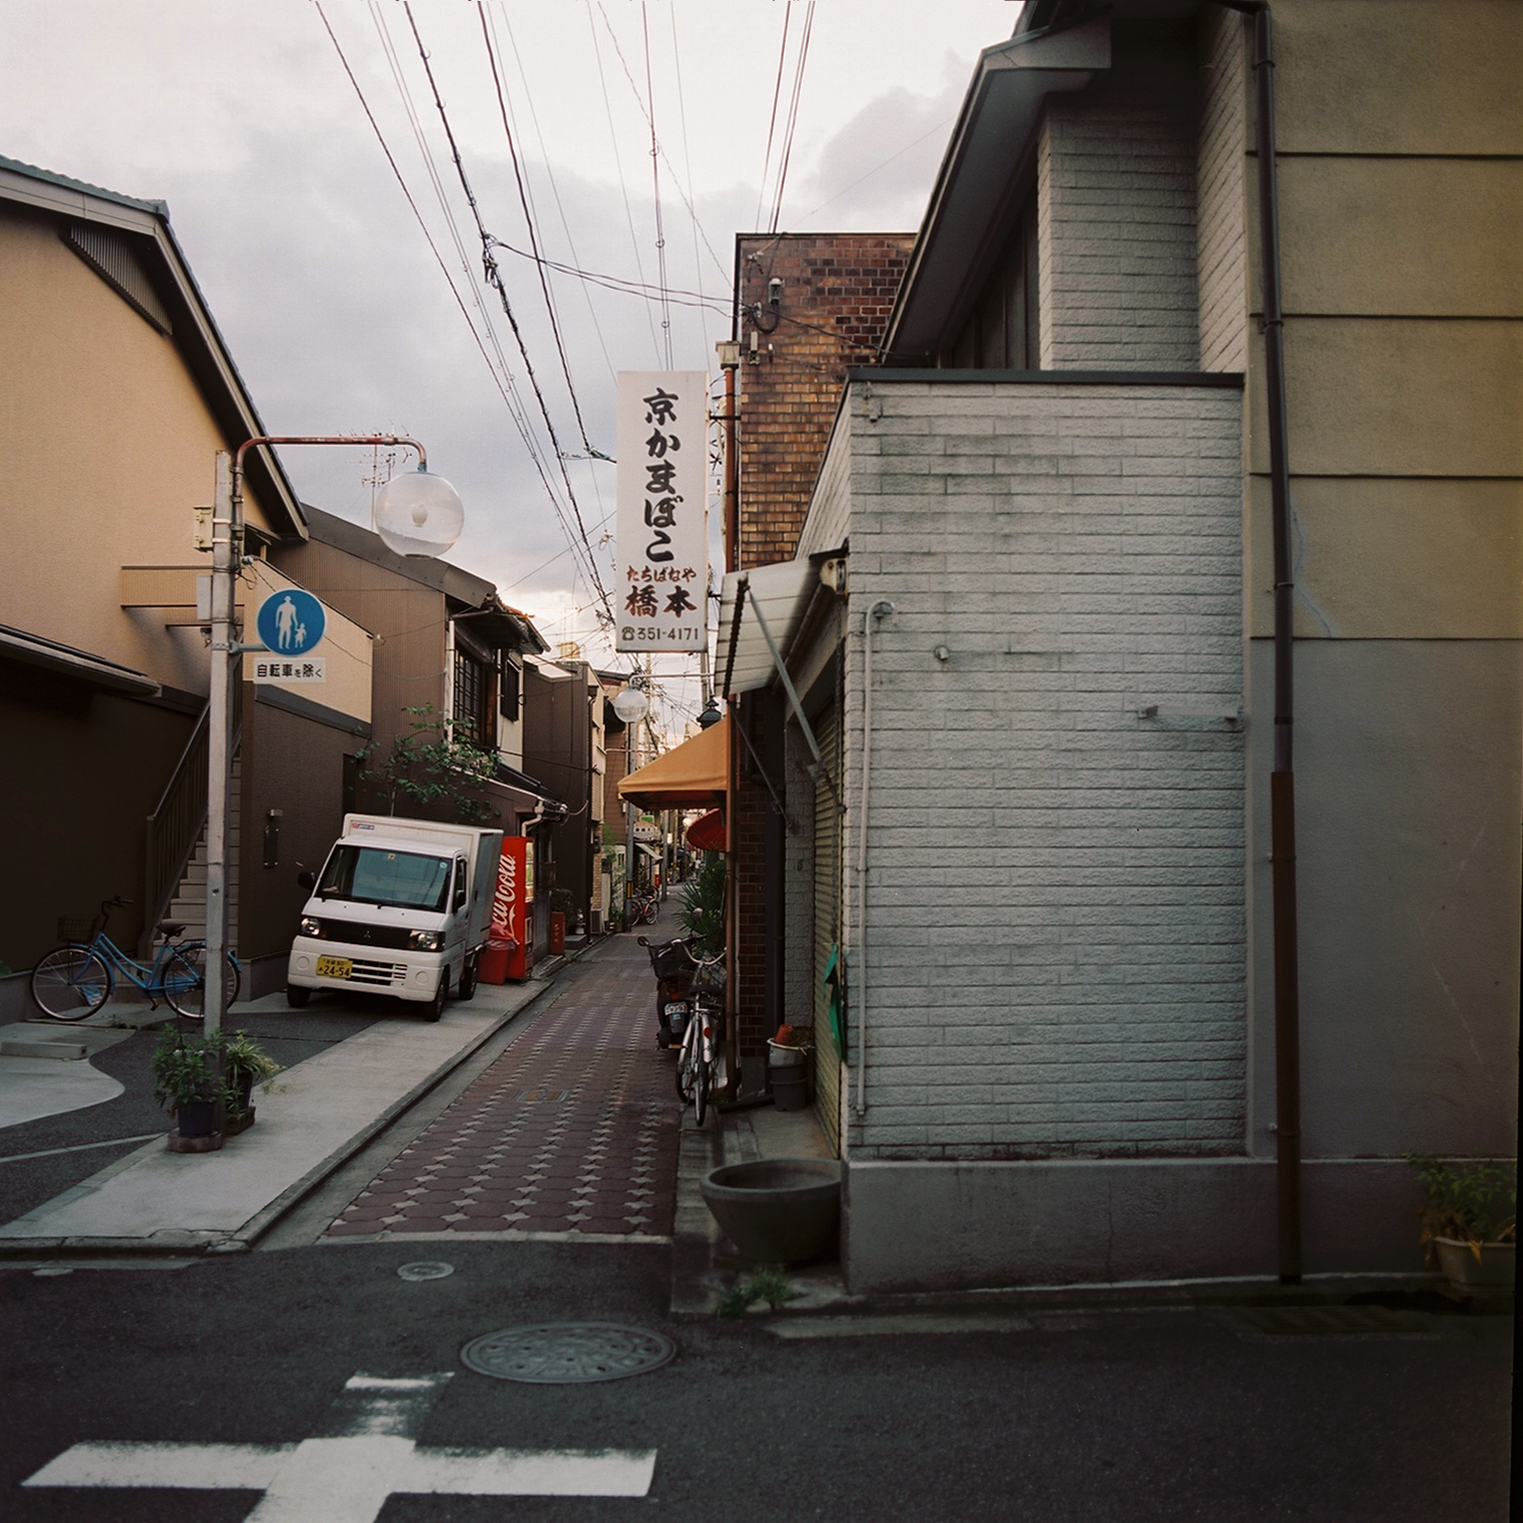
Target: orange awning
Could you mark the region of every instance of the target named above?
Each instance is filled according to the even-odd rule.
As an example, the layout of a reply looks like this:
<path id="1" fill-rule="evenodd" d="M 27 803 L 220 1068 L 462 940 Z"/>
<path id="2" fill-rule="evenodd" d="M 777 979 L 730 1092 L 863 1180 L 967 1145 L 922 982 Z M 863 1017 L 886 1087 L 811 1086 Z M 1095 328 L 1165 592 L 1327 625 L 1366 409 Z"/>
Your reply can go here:
<path id="1" fill-rule="evenodd" d="M 730 720 L 727 714 L 722 720 L 620 780 L 618 790 L 620 797 L 644 809 L 651 810 L 723 803 L 727 791 L 730 748 Z"/>

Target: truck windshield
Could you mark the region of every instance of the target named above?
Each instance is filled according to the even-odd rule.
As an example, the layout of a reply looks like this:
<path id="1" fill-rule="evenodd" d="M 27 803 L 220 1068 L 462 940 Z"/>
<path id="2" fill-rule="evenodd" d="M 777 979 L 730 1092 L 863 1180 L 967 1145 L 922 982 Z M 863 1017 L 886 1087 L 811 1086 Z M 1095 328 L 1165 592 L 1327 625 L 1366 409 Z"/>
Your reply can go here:
<path id="1" fill-rule="evenodd" d="M 450 877 L 451 859 L 370 847 L 336 845 L 316 890 L 316 896 L 439 911 L 445 908 Z"/>

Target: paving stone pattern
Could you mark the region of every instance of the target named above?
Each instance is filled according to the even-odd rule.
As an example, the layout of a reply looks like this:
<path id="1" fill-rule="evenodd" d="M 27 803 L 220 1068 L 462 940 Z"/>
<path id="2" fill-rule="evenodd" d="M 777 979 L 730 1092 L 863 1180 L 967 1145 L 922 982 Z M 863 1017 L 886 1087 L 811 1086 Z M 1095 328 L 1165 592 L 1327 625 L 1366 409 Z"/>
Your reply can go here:
<path id="1" fill-rule="evenodd" d="M 655 1047 L 654 989 L 646 953 L 630 938 L 618 937 L 559 976 L 565 986 L 522 1032 L 516 1042 L 366 1188 L 327 1230 L 327 1237 L 392 1237 L 415 1233 L 573 1233 L 641 1238 L 670 1236 L 673 1222 L 680 1112 L 673 1090 L 671 1057 Z"/>

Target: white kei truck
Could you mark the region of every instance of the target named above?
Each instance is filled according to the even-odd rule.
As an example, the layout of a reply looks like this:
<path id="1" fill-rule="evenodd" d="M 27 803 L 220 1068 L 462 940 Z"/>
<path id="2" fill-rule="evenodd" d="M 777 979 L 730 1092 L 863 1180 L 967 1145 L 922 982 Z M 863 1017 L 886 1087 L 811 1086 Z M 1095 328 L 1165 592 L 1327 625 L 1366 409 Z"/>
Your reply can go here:
<path id="1" fill-rule="evenodd" d="M 502 843 L 502 831 L 393 817 L 350 813 L 320 875 L 302 874 L 299 880 L 311 890 L 289 958 L 286 994 L 291 1007 L 304 1007 L 315 989 L 387 995 L 423 1005 L 424 1020 L 439 1021 L 449 993 L 468 1000 L 475 994 L 478 959 L 489 935 Z"/>

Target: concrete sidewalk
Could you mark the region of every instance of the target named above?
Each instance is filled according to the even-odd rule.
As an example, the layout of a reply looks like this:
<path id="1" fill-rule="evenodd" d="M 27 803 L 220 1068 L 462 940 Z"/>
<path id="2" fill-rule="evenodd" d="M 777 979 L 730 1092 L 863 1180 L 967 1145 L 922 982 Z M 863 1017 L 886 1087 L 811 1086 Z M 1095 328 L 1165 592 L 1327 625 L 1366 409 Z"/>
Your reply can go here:
<path id="1" fill-rule="evenodd" d="M 174 1154 L 160 1137 L 0 1229 L 0 1256 L 10 1259 L 64 1255 L 194 1254 L 244 1251 L 281 1215 L 482 1045 L 497 1030 L 551 989 L 555 966 L 523 985 L 481 985 L 471 1003 L 452 1002 L 438 1024 L 385 1020 L 283 1071 L 273 1092 L 255 1094 L 258 1122 L 211 1154 Z M 22 1083 L 59 1082 L 65 1066 L 56 1059 L 17 1054 L 4 1060 Z M 99 1035 L 84 1023 L 75 1027 L 38 1026 L 38 1041 L 96 1043 Z M 240 1005 L 234 1015 L 286 1008 L 282 994 Z"/>

